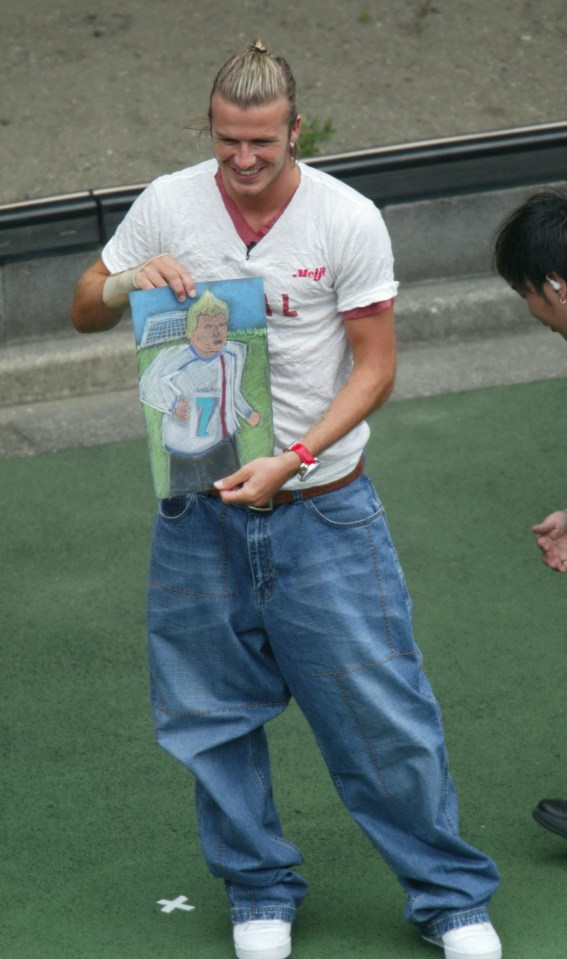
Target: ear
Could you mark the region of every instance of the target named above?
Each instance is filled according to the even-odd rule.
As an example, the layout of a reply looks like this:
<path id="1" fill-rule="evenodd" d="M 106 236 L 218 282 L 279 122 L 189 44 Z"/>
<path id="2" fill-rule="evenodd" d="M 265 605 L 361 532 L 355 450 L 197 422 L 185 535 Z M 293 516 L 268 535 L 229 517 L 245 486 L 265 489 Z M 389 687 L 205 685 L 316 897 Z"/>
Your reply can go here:
<path id="1" fill-rule="evenodd" d="M 302 116 L 298 114 L 291 128 L 290 133 L 290 139 L 293 143 L 297 143 L 300 133 Z"/>
<path id="2" fill-rule="evenodd" d="M 567 280 L 557 273 L 551 272 L 546 274 L 546 280 L 552 288 L 555 293 L 558 293 L 561 299 L 565 299 L 567 296 Z"/>

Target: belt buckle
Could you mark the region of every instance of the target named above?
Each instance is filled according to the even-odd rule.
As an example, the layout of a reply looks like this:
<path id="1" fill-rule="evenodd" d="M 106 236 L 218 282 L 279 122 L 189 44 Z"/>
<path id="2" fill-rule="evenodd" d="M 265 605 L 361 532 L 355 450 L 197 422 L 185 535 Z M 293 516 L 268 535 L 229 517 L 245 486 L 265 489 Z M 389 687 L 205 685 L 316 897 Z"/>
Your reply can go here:
<path id="1" fill-rule="evenodd" d="M 252 511 L 263 513 L 268 513 L 273 511 L 274 507 L 273 498 L 270 498 L 267 504 L 263 506 L 255 507 L 257 506 L 248 505 L 248 509 Z"/>

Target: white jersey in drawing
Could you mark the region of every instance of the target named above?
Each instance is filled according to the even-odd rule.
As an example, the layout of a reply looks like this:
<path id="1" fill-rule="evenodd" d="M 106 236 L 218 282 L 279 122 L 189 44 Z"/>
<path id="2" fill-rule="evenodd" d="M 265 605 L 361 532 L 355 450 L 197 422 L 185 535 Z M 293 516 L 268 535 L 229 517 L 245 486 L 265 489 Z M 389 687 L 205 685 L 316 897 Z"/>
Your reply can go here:
<path id="1" fill-rule="evenodd" d="M 239 428 L 238 414 L 245 420 L 254 411 L 242 395 L 240 389 L 246 354 L 246 345 L 232 340 L 222 351 L 211 358 L 203 360 L 189 344 L 161 350 L 145 371 L 140 380 L 140 397 L 143 402 L 164 413 L 163 422 L 163 442 L 165 450 L 188 455 L 202 455 L 233 435 Z M 181 397 L 189 403 L 189 417 L 185 420 L 179 419 L 174 413 Z"/>

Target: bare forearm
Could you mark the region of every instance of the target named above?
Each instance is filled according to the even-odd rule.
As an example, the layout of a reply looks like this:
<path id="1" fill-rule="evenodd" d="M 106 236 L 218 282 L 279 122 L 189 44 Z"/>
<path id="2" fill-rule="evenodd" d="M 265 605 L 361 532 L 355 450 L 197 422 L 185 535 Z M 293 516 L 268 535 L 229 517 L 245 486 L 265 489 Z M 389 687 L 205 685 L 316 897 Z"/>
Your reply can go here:
<path id="1" fill-rule="evenodd" d="M 117 325 L 123 312 L 127 308 L 129 293 L 135 290 L 170 286 L 178 301 L 182 303 L 196 295 L 195 283 L 191 274 L 186 268 L 167 253 L 161 253 L 144 262 L 119 273 L 110 274 L 103 261 L 99 259 L 79 280 L 71 308 L 71 318 L 77 330 L 83 333 L 106 331 Z"/>
<path id="2" fill-rule="evenodd" d="M 386 401 L 394 385 L 396 366 L 396 348 L 392 306 L 378 315 L 347 322 L 346 329 L 353 355 L 353 367 L 349 379 L 333 400 L 323 418 L 310 429 L 301 440 L 315 456 L 339 440 Z"/>
<path id="3" fill-rule="evenodd" d="M 320 422 L 315 425 L 302 437 L 297 437 L 295 442 L 301 442 L 314 456 L 321 453 L 347 433 L 371 412 L 385 401 L 391 390 L 394 377 L 394 370 L 378 378 L 374 369 L 360 369 L 355 371 L 345 386 L 339 393 Z M 268 458 L 257 459 L 242 467 L 230 476 L 219 480 L 215 484 L 225 501 L 231 503 L 245 503 L 258 506 L 267 502 L 271 496 L 296 474 L 301 463 L 301 458 L 297 452 L 291 450 Z"/>
<path id="4" fill-rule="evenodd" d="M 368 369 L 355 369 L 347 383 L 339 392 L 332 402 L 323 418 L 309 429 L 303 437 L 298 438 L 314 455 L 318 455 L 338 441 L 368 416 L 386 402 L 394 385 L 395 373 L 395 363 L 391 368 L 383 371 L 377 376 L 376 371 Z"/>
<path id="5" fill-rule="evenodd" d="M 103 288 L 108 275 L 95 270 L 88 270 L 78 282 L 70 312 L 72 322 L 79 333 L 93 333 L 109 330 L 116 326 L 120 319 L 121 313 L 106 306 L 103 299 Z"/>

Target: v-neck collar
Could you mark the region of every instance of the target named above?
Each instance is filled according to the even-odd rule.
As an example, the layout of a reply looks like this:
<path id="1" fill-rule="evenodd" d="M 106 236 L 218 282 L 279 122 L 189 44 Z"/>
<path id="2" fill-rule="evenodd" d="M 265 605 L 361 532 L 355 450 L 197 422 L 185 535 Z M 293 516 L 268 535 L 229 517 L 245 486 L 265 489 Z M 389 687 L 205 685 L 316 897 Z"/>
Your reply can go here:
<path id="1" fill-rule="evenodd" d="M 296 189 L 281 208 L 271 220 L 259 231 L 254 230 L 247 221 L 238 207 L 226 189 L 223 181 L 221 172 L 219 167 L 215 174 L 215 181 L 220 192 L 223 202 L 238 235 L 247 248 L 252 244 L 256 245 L 266 235 L 279 219 L 286 209 L 296 193 Z"/>

